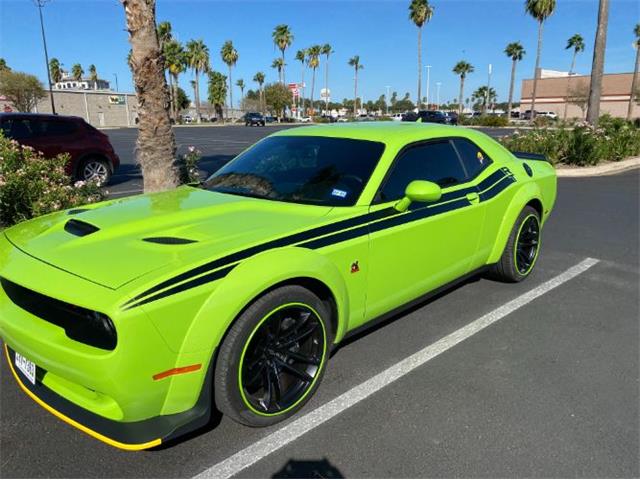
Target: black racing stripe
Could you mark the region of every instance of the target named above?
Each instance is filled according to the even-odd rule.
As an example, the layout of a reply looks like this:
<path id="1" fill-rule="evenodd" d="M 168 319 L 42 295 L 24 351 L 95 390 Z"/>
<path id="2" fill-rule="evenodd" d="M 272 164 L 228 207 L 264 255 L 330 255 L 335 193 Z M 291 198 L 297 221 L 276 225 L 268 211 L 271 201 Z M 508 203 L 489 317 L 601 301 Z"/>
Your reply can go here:
<path id="1" fill-rule="evenodd" d="M 480 194 L 480 200 L 481 202 L 489 200 L 493 198 L 516 181 L 512 176 L 505 177 L 492 188 Z"/>
<path id="2" fill-rule="evenodd" d="M 191 284 L 209 276 L 200 277 L 192 282 L 188 282 L 160 294 L 151 296 L 143 302 L 139 300 L 159 291 L 216 269 L 211 276 L 228 269 L 216 270 L 226 265 L 233 264 L 267 250 L 305 242 L 298 246 L 306 248 L 320 248 L 331 243 L 336 243 L 367 234 L 371 231 L 376 231 L 448 211 L 469 205 L 468 199 L 462 197 L 470 193 L 486 190 L 491 187 L 511 173 L 508 169 L 504 168 L 495 172 L 477 185 L 443 194 L 438 204 L 427 207 L 421 207 L 401 215 L 391 207 L 319 227 L 270 241 L 226 256 L 207 263 L 169 279 L 128 300 L 123 306 L 126 310 L 166 296 L 166 292 L 176 293 L 183 290 L 182 286 Z M 481 193 L 481 200 L 492 198 L 500 192 L 497 191 L 490 196 Z M 352 230 L 339 232 L 354 227 L 359 227 Z M 371 222 L 376 222 L 372 226 L 366 225 Z M 382 220 L 391 216 L 392 218 L 386 221 Z M 317 236 L 322 238 L 314 240 Z M 493 188 L 488 192 L 494 192 Z"/>
<path id="3" fill-rule="evenodd" d="M 123 306 L 126 306 L 135 302 L 140 299 L 163 289 L 223 266 L 240 261 L 267 250 L 286 246 L 340 230 L 356 226 L 383 218 L 396 212 L 391 208 L 369 213 L 312 229 L 277 239 L 245 249 L 207 263 L 171 278 L 143 292 L 127 301 Z"/>
<path id="4" fill-rule="evenodd" d="M 129 305 L 124 308 L 124 310 L 128 310 L 181 292 L 190 289 L 206 284 L 225 277 L 236 265 L 236 264 L 220 269 L 203 276 L 194 279 L 188 282 L 179 285 Z"/>

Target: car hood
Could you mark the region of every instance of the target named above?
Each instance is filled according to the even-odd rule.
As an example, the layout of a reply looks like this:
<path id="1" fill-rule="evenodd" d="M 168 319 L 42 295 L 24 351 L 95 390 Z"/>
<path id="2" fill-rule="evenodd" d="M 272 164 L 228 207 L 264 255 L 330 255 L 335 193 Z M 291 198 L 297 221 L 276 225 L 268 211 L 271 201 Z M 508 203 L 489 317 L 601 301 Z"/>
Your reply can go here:
<path id="1" fill-rule="evenodd" d="M 300 205 L 219 193 L 188 187 L 182 187 L 172 191 L 131 197 L 88 206 L 86 210 L 78 209 L 52 214 L 19 224 L 5 231 L 6 236 L 15 247 L 40 260 L 105 287 L 116 289 L 128 282 L 157 269 L 213 259 L 231 252 L 317 224 L 331 211 L 330 207 Z"/>

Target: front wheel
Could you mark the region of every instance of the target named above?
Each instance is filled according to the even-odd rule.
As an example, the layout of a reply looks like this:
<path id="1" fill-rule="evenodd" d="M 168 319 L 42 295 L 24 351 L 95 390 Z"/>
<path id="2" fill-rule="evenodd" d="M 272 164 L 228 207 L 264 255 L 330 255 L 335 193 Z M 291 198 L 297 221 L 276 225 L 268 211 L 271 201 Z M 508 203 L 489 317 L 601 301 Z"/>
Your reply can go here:
<path id="1" fill-rule="evenodd" d="M 330 325 L 330 310 L 315 294 L 300 286 L 292 285 L 282 287 L 269 292 L 250 305 L 239 317 L 230 329 L 220 348 L 215 373 L 215 398 L 218 409 L 238 422 L 250 426 L 256 427 L 272 425 L 289 417 L 299 410 L 311 397 L 318 387 L 324 373 L 332 335 Z"/>
<path id="2" fill-rule="evenodd" d="M 493 266 L 490 273 L 496 279 L 508 282 L 519 282 L 527 278 L 534 268 L 539 252 L 541 237 L 541 226 L 539 213 L 532 207 L 526 206 L 519 215 L 510 234 L 504 251 L 498 263 Z"/>

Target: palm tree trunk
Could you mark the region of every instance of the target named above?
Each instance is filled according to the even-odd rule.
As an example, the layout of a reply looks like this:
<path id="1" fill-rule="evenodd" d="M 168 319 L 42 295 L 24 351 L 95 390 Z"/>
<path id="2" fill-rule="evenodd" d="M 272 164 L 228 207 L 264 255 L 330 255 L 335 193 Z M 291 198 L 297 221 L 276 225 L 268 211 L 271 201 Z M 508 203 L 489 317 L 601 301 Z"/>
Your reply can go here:
<path id="1" fill-rule="evenodd" d="M 510 84 L 507 111 L 507 121 L 510 121 L 511 117 L 511 114 L 513 98 L 514 86 L 515 82 L 516 64 L 517 60 L 516 62 L 515 58 L 512 62 L 512 66 Z"/>
<path id="2" fill-rule="evenodd" d="M 304 81 L 305 65 L 303 60 L 302 65 L 301 79 L 302 89 L 302 114 L 304 117 L 305 113 L 305 90 Z"/>
<path id="3" fill-rule="evenodd" d="M 638 43 L 636 47 L 636 56 L 635 67 L 632 79 L 631 86 L 631 93 L 629 101 L 626 119 L 630 121 L 632 117 L 633 105 L 635 101 L 634 96 L 636 91 L 638 87 L 638 72 L 640 69 L 640 43 Z"/>
<path id="4" fill-rule="evenodd" d="M 171 73 L 169 73 L 168 78 L 169 96 L 170 110 L 170 114 L 173 118 L 175 122 L 175 117 L 174 112 L 175 102 L 176 104 L 173 87 L 172 77 Z"/>
<path id="5" fill-rule="evenodd" d="M 538 30 L 538 38 L 536 58 L 534 73 L 532 92 L 531 105 L 530 109 L 531 111 L 531 120 L 535 120 L 535 107 L 537 91 L 537 87 L 538 73 L 540 62 L 542 46 L 543 21 L 539 21 Z"/>
<path id="6" fill-rule="evenodd" d="M 177 123 L 179 115 L 180 106 L 178 104 L 178 76 L 176 73 L 173 83 L 172 81 L 173 97 L 174 100 L 173 105 L 173 109 L 174 119 L 176 123 Z"/>
<path id="7" fill-rule="evenodd" d="M 176 147 L 174 134 L 170 123 L 168 89 L 164 73 L 164 67 L 156 33 L 155 0 L 122 0 L 126 18 L 126 23 L 132 48 L 131 63 L 134 84 L 138 102 L 138 136 L 136 146 L 136 159 L 142 171 L 145 192 L 159 191 L 174 188 L 178 183 L 178 177 L 174 165 Z"/>
<path id="8" fill-rule="evenodd" d="M 197 124 L 201 123 L 200 105 L 199 86 L 199 70 L 195 68 L 195 92 L 194 94 L 195 98 L 196 114 Z"/>
<path id="9" fill-rule="evenodd" d="M 312 112 L 314 108 L 314 95 L 315 79 L 316 67 L 312 68 L 312 78 L 311 95 L 310 97 L 311 107 Z"/>
<path id="10" fill-rule="evenodd" d="M 465 78 L 461 74 L 460 79 L 459 102 L 459 116 L 462 116 L 463 110 L 463 100 L 464 82 Z"/>
<path id="11" fill-rule="evenodd" d="M 233 67 L 229 66 L 229 96 L 230 108 L 233 113 L 233 104 L 232 85 L 233 87 L 232 78 L 232 68 Z"/>
<path id="12" fill-rule="evenodd" d="M 567 89 L 564 108 L 563 117 L 563 121 L 566 121 L 567 117 L 568 109 L 568 105 L 570 100 L 571 84 L 571 77 L 573 73 L 575 67 L 575 63 L 577 54 L 577 50 L 574 49 L 572 60 L 571 67 L 569 71 L 569 75 L 567 81 Z"/>
<path id="13" fill-rule="evenodd" d="M 354 88 L 354 117 L 355 119 L 357 115 L 356 110 L 357 112 L 357 99 L 358 99 L 357 95 L 358 75 L 358 71 L 357 64 L 355 69 Z"/>
<path id="14" fill-rule="evenodd" d="M 594 126 L 598 124 L 600 108 L 600 102 L 602 82 L 608 20 L 609 0 L 600 0 L 599 4 L 598 19 L 592 66 L 589 99 L 587 111 L 587 122 Z"/>
<path id="15" fill-rule="evenodd" d="M 328 92 L 328 75 L 329 61 L 329 57 L 327 54 L 327 57 L 325 67 L 325 96 L 326 94 L 325 101 L 325 114 L 327 114 L 328 108 L 329 99 Z"/>
<path id="16" fill-rule="evenodd" d="M 284 86 L 285 82 L 285 58 L 284 49 L 281 50 L 282 58 L 282 64 L 281 77 L 281 81 Z"/>
<path id="17" fill-rule="evenodd" d="M 422 69 L 422 57 L 421 53 L 422 45 L 422 27 L 418 27 L 418 76 L 417 95 L 417 99 L 416 106 L 420 111 L 421 100 L 421 96 L 422 72 L 421 67 Z"/>

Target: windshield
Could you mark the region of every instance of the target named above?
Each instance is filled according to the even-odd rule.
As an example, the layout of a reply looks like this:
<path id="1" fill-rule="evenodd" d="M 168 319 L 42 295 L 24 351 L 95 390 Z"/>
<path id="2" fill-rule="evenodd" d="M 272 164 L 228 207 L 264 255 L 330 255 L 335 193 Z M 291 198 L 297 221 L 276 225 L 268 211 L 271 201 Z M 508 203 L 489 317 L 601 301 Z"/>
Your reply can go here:
<path id="1" fill-rule="evenodd" d="M 204 184 L 204 188 L 213 191 L 290 202 L 334 206 L 350 206 L 355 204 L 372 173 L 384 149 L 384 144 L 370 141 L 314 136 L 276 136 L 267 138 L 247 150 L 212 175 Z"/>

